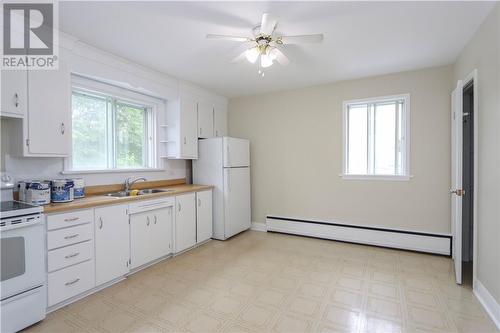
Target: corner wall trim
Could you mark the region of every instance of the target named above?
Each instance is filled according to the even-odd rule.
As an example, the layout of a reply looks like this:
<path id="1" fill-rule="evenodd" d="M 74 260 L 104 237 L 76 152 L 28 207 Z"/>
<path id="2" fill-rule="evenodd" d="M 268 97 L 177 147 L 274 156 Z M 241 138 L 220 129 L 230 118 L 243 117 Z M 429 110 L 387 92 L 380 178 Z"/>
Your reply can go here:
<path id="1" fill-rule="evenodd" d="M 256 231 L 267 232 L 267 228 L 266 223 L 256 222 L 252 222 L 251 224 L 251 228 L 249 229 Z"/>
<path id="2" fill-rule="evenodd" d="M 483 307 L 497 327 L 500 331 L 500 305 L 480 281 L 476 279 L 474 285 L 473 291 L 475 296 L 476 296 Z"/>
<path id="3" fill-rule="evenodd" d="M 323 221 L 288 218 L 290 217 L 267 216 L 266 222 L 268 231 L 299 235 L 327 239 L 371 245 L 400 249 L 451 256 L 451 252 L 452 236 L 448 234 L 435 234 L 422 232 L 383 228 Z"/>

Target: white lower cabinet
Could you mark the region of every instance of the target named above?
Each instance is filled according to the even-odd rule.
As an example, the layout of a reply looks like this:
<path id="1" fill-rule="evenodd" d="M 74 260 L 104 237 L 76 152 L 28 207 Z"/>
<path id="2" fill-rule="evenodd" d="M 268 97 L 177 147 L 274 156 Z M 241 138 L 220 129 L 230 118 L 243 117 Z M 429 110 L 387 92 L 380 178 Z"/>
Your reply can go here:
<path id="1" fill-rule="evenodd" d="M 197 243 L 203 242 L 213 237 L 212 211 L 212 190 L 207 191 L 201 191 L 196 193 L 196 201 L 197 205 L 196 210 L 196 237 Z"/>
<path id="2" fill-rule="evenodd" d="M 212 190 L 205 190 L 172 197 L 135 202 L 128 204 L 105 206 L 56 214 L 47 214 L 47 241 L 48 305 L 54 309 L 66 303 L 73 297 L 90 292 L 100 286 L 130 273 L 130 269 L 138 269 L 142 266 L 163 257 L 186 250 L 212 237 Z"/>
<path id="3" fill-rule="evenodd" d="M 117 205 L 115 206 L 110 206 L 95 208 L 95 251 L 96 271 L 95 273 L 97 285 L 103 284 L 119 277 L 126 275 L 129 271 L 130 250 L 129 227 L 128 222 L 127 205 Z"/>
<path id="4" fill-rule="evenodd" d="M 95 286 L 94 261 L 91 260 L 48 274 L 48 305 L 51 306 L 91 289 Z"/>
<path id="5" fill-rule="evenodd" d="M 168 207 L 146 212 L 134 214 L 130 216 L 130 238 L 131 260 L 131 268 L 137 268 L 147 263 L 167 255 L 171 253 L 172 225 L 173 218 L 172 207 Z"/>
<path id="6" fill-rule="evenodd" d="M 185 250 L 195 245 L 196 243 L 196 208 L 195 203 L 196 197 L 196 193 L 191 193 L 187 194 L 176 196 L 176 204 L 175 211 L 176 209 L 175 222 L 175 252 L 177 253 Z"/>

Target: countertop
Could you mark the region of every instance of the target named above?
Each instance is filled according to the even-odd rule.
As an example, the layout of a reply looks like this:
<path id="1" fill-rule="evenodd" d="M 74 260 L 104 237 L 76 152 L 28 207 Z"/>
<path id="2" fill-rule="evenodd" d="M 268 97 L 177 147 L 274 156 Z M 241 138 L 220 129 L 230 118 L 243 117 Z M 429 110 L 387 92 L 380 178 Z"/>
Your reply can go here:
<path id="1" fill-rule="evenodd" d="M 53 203 L 43 206 L 43 213 L 48 214 L 56 213 L 79 209 L 92 208 L 97 206 L 119 204 L 139 200 L 145 200 L 168 196 L 176 196 L 185 193 L 196 192 L 211 189 L 214 187 L 207 185 L 185 184 L 180 185 L 165 186 L 159 187 L 153 187 L 159 189 L 168 189 L 172 191 L 135 196 L 123 197 L 112 197 L 101 194 L 95 194 L 89 195 L 83 198 L 77 199 L 71 202 L 63 203 Z"/>

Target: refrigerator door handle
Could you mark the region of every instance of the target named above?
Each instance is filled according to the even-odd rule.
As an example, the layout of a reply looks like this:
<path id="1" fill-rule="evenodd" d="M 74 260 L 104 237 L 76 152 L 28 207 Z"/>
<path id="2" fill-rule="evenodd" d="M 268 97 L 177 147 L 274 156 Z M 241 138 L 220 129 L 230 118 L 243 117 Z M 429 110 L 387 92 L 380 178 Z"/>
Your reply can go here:
<path id="1" fill-rule="evenodd" d="M 231 182 L 230 178 L 231 176 L 230 169 L 225 170 L 227 171 L 227 179 L 228 191 L 231 192 Z"/>

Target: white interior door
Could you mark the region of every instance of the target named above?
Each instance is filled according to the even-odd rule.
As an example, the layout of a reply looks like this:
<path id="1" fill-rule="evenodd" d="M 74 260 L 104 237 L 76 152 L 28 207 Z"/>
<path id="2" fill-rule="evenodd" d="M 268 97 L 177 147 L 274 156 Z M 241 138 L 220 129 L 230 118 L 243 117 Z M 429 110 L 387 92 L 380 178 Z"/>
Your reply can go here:
<path id="1" fill-rule="evenodd" d="M 452 92 L 451 133 L 452 151 L 451 162 L 451 172 L 452 176 L 451 183 L 451 222 L 453 238 L 453 255 L 456 279 L 457 284 L 462 284 L 462 197 L 463 193 L 462 184 L 462 162 L 463 158 L 462 154 L 463 128 L 463 82 L 459 79 L 456 89 Z"/>

